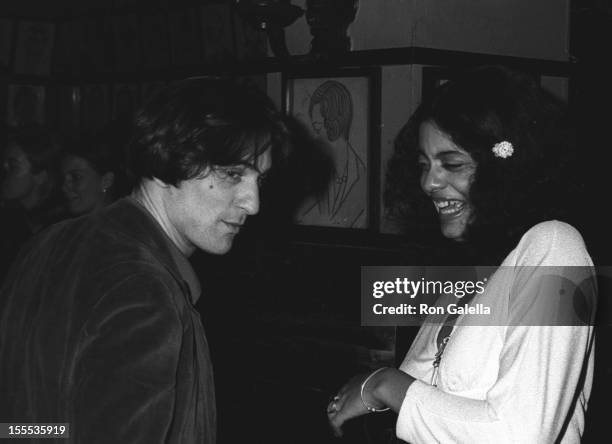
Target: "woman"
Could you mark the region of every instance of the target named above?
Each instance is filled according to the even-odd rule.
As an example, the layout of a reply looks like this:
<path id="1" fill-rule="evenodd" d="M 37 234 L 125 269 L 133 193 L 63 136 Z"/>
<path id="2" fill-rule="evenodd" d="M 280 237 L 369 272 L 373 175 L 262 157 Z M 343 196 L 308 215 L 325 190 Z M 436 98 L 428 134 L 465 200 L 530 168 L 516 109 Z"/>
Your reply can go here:
<path id="1" fill-rule="evenodd" d="M 584 428 L 584 416 L 592 384 L 594 340 L 592 324 L 594 305 L 593 264 L 578 230 L 560 220 L 570 207 L 572 175 L 568 173 L 572 143 L 563 108 L 537 86 L 532 78 L 500 67 L 485 67 L 441 86 L 429 103 L 422 104 L 400 134 L 388 169 L 386 199 L 394 215 L 413 218 L 422 211 L 436 211 L 442 235 L 463 245 L 476 265 L 494 262 L 503 265 L 489 279 L 484 291 L 466 303 L 490 306 L 497 320 L 488 326 L 467 325 L 466 316 L 451 317 L 441 324 L 424 323 L 399 369 L 384 368 L 349 381 L 328 404 L 328 420 L 338 435 L 345 420 L 373 411 L 391 409 L 399 413 L 395 431 L 400 439 L 414 443 L 428 442 L 515 443 L 579 442 Z M 582 289 L 581 298 L 565 299 L 558 297 L 558 286 L 537 285 L 541 276 L 552 269 Z M 534 306 L 562 301 L 555 309 L 534 313 Z M 582 322 L 567 322 L 574 317 L 576 300 L 582 304 Z M 548 315 L 547 321 L 536 322 L 540 314 Z M 420 197 L 411 195 L 419 183 Z M 568 270 L 577 270 L 578 279 Z"/>
<path id="2" fill-rule="evenodd" d="M 109 144 L 95 136 L 84 134 L 71 141 L 61 163 L 61 171 L 63 180 L 62 189 L 68 211 L 74 216 L 82 215 L 103 208 L 115 199 L 115 184 L 117 172 L 119 168 L 118 163 L 112 154 L 112 150 Z"/>
<path id="3" fill-rule="evenodd" d="M 25 126 L 8 128 L 6 143 L 2 155 L 2 173 L 1 196 L 2 204 L 0 216 L 3 226 L 3 234 L 0 238 L 0 279 L 2 278 L 22 245 L 34 234 L 62 217 L 58 196 L 58 165 L 60 145 L 54 134 L 47 129 L 37 126 Z"/>

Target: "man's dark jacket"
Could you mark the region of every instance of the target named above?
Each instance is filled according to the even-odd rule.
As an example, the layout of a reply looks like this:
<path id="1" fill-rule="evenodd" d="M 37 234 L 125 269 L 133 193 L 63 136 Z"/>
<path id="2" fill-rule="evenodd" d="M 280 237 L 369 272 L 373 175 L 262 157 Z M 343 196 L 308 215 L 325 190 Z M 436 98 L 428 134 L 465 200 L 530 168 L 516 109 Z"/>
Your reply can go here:
<path id="1" fill-rule="evenodd" d="M 61 442 L 96 443 L 214 443 L 216 415 L 212 370 L 207 343 L 199 315 L 192 305 L 199 296 L 199 285 L 188 263 L 145 209 L 128 197 L 93 215 L 54 225 L 31 242 L 15 263 L 0 294 L 0 422 L 70 422 L 70 440 Z"/>

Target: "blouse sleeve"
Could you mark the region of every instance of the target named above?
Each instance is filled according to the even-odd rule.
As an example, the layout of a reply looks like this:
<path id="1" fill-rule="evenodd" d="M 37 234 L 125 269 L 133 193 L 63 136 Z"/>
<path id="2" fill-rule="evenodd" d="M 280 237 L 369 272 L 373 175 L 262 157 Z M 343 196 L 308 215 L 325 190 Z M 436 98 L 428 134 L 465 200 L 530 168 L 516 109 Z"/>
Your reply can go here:
<path id="1" fill-rule="evenodd" d="M 413 383 L 408 390 L 400 410 L 396 429 L 398 437 L 411 443 L 444 442 L 486 443 L 493 442 L 523 443 L 554 442 L 562 435 L 576 408 L 587 408 L 582 388 L 592 361 L 593 337 L 592 318 L 595 308 L 596 287 L 593 280 L 592 265 L 580 236 L 575 230 L 549 226 L 540 228 L 525 245 L 525 251 L 518 251 L 522 264 L 535 265 L 515 269 L 516 277 L 509 296 L 509 318 L 499 359 L 499 369 L 496 381 L 488 390 L 484 399 L 474 399 L 449 393 L 418 380 Z M 551 264 L 557 264 L 556 271 L 565 270 L 561 280 L 571 282 L 589 318 L 576 317 L 575 304 L 561 303 L 555 313 L 557 323 L 534 325 L 533 310 L 540 302 L 558 298 L 558 294 L 551 294 L 552 285 L 541 285 L 542 278 L 549 273 Z M 569 318 L 577 322 L 566 322 Z"/>

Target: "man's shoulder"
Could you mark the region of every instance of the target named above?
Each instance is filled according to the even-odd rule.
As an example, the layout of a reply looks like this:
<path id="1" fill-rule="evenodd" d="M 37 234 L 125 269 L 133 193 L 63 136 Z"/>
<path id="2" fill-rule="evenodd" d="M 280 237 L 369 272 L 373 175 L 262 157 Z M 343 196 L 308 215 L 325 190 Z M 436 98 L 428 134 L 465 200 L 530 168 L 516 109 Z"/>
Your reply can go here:
<path id="1" fill-rule="evenodd" d="M 97 213 L 57 223 L 35 237 L 27 248 L 30 261 L 43 262 L 60 273 L 62 269 L 77 269 L 84 275 L 99 275 L 107 270 L 124 270 L 123 273 L 144 272 L 164 274 L 165 255 L 163 249 L 159 248 L 160 243 L 158 230 L 142 211 L 128 201 L 120 201 Z"/>

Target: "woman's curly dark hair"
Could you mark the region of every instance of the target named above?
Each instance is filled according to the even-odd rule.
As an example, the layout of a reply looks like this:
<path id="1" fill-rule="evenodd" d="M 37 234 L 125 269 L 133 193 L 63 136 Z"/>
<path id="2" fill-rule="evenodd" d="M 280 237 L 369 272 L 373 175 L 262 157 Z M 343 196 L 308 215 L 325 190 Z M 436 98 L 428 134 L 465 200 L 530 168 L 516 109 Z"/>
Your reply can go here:
<path id="1" fill-rule="evenodd" d="M 496 251 L 494 255 L 507 254 L 525 231 L 538 222 L 551 219 L 566 219 L 571 208 L 572 198 L 579 189 L 578 171 L 571 165 L 575 154 L 575 133 L 565 106 L 539 86 L 532 76 L 499 66 L 486 66 L 470 71 L 439 87 L 428 102 L 422 103 L 396 138 L 394 153 L 388 164 L 384 196 L 389 218 L 403 222 L 405 228 L 421 235 L 432 232 L 432 225 L 439 234 L 439 223 L 431 200 L 421 191 L 418 158 L 419 127 L 424 122 L 432 122 L 456 144 L 468 152 L 476 162 L 477 168 L 470 190 L 470 199 L 474 209 L 474 220 L 469 225 L 466 240 L 474 245 Z M 514 148 L 513 156 L 505 158 L 494 157 L 492 147 L 500 141 L 510 141 Z"/>

